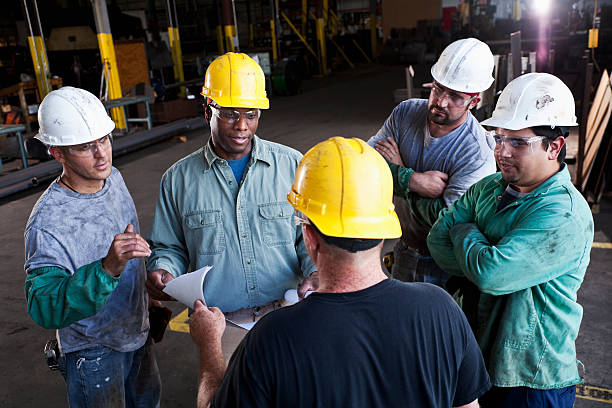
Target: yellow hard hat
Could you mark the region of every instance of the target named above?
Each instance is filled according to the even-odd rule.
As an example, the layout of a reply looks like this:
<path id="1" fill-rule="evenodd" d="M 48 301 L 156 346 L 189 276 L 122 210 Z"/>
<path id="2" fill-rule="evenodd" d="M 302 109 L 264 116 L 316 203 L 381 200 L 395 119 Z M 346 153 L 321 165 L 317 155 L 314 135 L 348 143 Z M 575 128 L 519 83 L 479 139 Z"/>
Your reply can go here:
<path id="1" fill-rule="evenodd" d="M 401 235 L 401 227 L 392 202 L 393 194 L 393 184 L 391 172 L 383 157 L 359 138 L 348 139 L 340 137 L 334 137 L 316 145 L 305 154 L 298 166 L 292 188 L 287 198 L 294 208 L 308 217 L 323 234 L 334 237 L 370 239 L 396 238 Z"/>
<path id="2" fill-rule="evenodd" d="M 265 86 L 265 76 L 259 64 L 247 55 L 242 53 L 229 52 L 213 60 L 207 69 L 202 90 L 202 95 L 211 99 L 221 106 L 226 107 L 252 108 L 269 109 L 269 101 L 266 95 Z"/>

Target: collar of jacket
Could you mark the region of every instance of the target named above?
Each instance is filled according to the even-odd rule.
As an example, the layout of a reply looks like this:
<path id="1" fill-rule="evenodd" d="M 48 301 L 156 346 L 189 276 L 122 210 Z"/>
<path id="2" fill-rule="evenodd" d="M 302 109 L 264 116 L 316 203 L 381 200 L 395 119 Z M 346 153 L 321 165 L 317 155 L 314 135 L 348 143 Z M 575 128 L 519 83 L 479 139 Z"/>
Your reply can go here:
<path id="1" fill-rule="evenodd" d="M 546 180 L 539 186 L 534 190 L 519 199 L 518 201 L 529 198 L 536 197 L 540 195 L 548 193 L 551 189 L 566 185 L 569 183 L 571 184 L 571 177 L 567 168 L 566 163 L 562 163 L 561 169 L 552 176 Z M 508 185 L 506 181 L 505 182 L 499 172 L 499 178 L 497 181 L 503 188 L 504 191 Z"/>
<path id="2" fill-rule="evenodd" d="M 264 143 L 262 141 L 257 135 L 254 135 L 252 141 L 251 162 L 257 161 L 261 161 L 269 166 L 271 165 L 271 161 L 270 154 Z M 209 138 L 208 142 L 204 145 L 203 152 L 204 171 L 208 171 L 216 160 L 224 160 L 215 153 L 212 146 L 212 138 Z"/>

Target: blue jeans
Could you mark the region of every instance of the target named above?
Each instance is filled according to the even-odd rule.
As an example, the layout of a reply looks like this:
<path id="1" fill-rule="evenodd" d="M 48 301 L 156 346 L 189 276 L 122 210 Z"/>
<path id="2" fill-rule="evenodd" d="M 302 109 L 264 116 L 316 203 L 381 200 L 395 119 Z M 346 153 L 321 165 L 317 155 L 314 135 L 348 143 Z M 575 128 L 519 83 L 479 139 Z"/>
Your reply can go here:
<path id="1" fill-rule="evenodd" d="M 445 289 L 445 284 L 450 276 L 440 268 L 435 262 L 431 256 L 420 255 L 415 251 L 405 245 L 403 241 L 399 240 L 394 247 L 393 251 L 394 257 L 392 268 L 392 277 L 399 280 L 407 282 L 425 282 L 434 284 Z"/>
<path id="2" fill-rule="evenodd" d="M 541 390 L 524 387 L 516 387 L 508 388 L 494 387 L 482 396 L 479 401 L 482 408 L 487 408 L 491 407 L 500 408 L 572 408 L 574 404 L 576 391 L 576 385 L 558 389 Z"/>
<path id="3" fill-rule="evenodd" d="M 104 408 L 109 407 L 145 408 L 160 407 L 161 381 L 150 338 L 144 346 L 133 352 L 119 352 L 103 346 L 99 346 L 69 353 L 59 359 L 60 370 L 66 382 L 67 386 L 69 404 L 70 408 Z"/>

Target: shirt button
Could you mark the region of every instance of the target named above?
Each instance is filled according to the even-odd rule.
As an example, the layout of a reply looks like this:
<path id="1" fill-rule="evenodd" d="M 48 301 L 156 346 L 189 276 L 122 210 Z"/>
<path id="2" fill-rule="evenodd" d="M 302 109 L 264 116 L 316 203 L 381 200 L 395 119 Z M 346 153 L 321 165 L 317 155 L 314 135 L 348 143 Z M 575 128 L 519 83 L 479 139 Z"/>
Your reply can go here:
<path id="1" fill-rule="evenodd" d="M 256 286 L 255 288 L 255 285 L 251 285 L 253 286 L 250 286 L 250 290 L 255 290 Z"/>
<path id="2" fill-rule="evenodd" d="M 230 180 L 228 182 L 231 186 L 233 182 Z"/>
<path id="3" fill-rule="evenodd" d="M 242 237 L 245 238 L 247 237 L 247 234 L 242 234 Z"/>
<path id="4" fill-rule="evenodd" d="M 251 264 L 251 260 L 249 260 L 251 259 L 247 260 L 247 264 Z"/>
<path id="5" fill-rule="evenodd" d="M 201 220 L 200 224 L 203 225 L 204 225 L 204 220 Z"/>

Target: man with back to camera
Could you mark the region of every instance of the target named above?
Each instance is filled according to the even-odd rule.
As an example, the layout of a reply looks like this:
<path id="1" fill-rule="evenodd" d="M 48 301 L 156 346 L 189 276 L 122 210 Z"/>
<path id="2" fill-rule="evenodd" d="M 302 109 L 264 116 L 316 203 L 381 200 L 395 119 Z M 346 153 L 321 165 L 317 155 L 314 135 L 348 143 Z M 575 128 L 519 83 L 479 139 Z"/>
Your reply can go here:
<path id="1" fill-rule="evenodd" d="M 200 351 L 200 384 L 198 392 L 198 407 L 214 406 L 233 407 L 269 406 L 374 407 L 408 406 L 421 407 L 478 407 L 478 399 L 490 386 L 481 353 L 463 313 L 447 292 L 435 286 L 422 283 L 404 283 L 387 277 L 381 269 L 380 258 L 383 239 L 399 237 L 401 230 L 392 202 L 392 178 L 387 165 L 381 156 L 361 140 L 336 137 L 320 143 L 306 153 L 297 170 L 294 184 L 287 198 L 297 211 L 296 222 L 302 224 L 306 249 L 319 271 L 320 289 L 298 304 L 280 309 L 263 317 L 247 335 L 232 356 L 227 372 L 221 348 L 221 336 L 225 327 L 224 315 L 217 307 L 208 308 L 197 300 L 190 321 L 190 332 Z"/>
<path id="2" fill-rule="evenodd" d="M 101 103 L 93 94 L 79 88 L 63 87 L 48 94 L 40 105 L 38 116 L 40 128 L 36 138 L 49 147 L 49 151 L 62 166 L 62 174 L 40 197 L 33 209 L 25 229 L 25 291 L 28 313 L 37 324 L 48 329 L 58 329 L 56 335 L 60 353 L 58 364 L 66 383 L 70 407 L 159 406 L 161 385 L 153 350 L 149 340 L 148 299 L 145 287 L 146 274 L 142 258 L 150 254 L 149 246 L 139 234 L 139 224 L 134 204 L 120 173 L 112 164 L 112 142 L 111 133 L 115 126 Z"/>
<path id="3" fill-rule="evenodd" d="M 439 211 L 451 204 L 461 196 L 469 186 L 484 177 L 495 172 L 495 161 L 484 130 L 470 112 L 479 102 L 479 93 L 488 89 L 494 80 L 492 76 L 494 60 L 489 47 L 477 39 L 469 38 L 456 41 L 447 47 L 431 70 L 433 82 L 429 100 L 415 99 L 406 100 L 397 106 L 379 131 L 367 142 L 386 158 L 393 173 L 395 201 L 402 227 L 402 236 L 395 246 L 392 273 L 395 278 L 405 281 L 425 281 L 444 287 L 449 276 L 437 266 L 429 254 L 426 243 L 427 233 L 437 218 Z"/>
<path id="4" fill-rule="evenodd" d="M 501 171 L 476 183 L 451 207 L 443 211 L 429 234 L 428 245 L 435 260 L 445 271 L 466 278 L 478 288 L 479 292 L 471 302 L 477 304 L 475 330 L 494 388 L 482 398 L 482 407 L 551 407 L 568 408 L 573 406 L 577 384 L 583 382 L 578 373 L 575 343 L 582 317 L 582 308 L 577 302 L 577 294 L 589 262 L 594 230 L 593 219 L 588 204 L 573 185 L 565 162 L 565 126 L 576 126 L 574 99 L 568 87 L 557 77 L 544 73 L 532 73 L 520 76 L 508 84 L 501 94 L 492 117 L 481 124 L 495 128 L 495 156 Z"/>
<path id="5" fill-rule="evenodd" d="M 316 289 L 316 273 L 304 247 L 301 230 L 291 219 L 293 210 L 284 197 L 292 182 L 301 154 L 288 147 L 260 139 L 256 134 L 261 110 L 269 108 L 263 71 L 255 61 L 245 54 L 229 52 L 215 59 L 207 69 L 202 94 L 206 97 L 205 118 L 210 127 L 210 137 L 204 147 L 175 163 L 163 176 L 150 238 L 152 253 L 147 264 L 149 272 L 147 286 L 151 295 L 158 300 L 171 300 L 162 290 L 168 281 L 188 271 L 210 265 L 215 266 L 207 276 L 203 290 L 208 303 L 220 307 L 231 321 L 241 323 L 252 322 L 279 306 L 286 289 L 294 288 L 303 279 L 300 296 L 308 289 Z"/>

